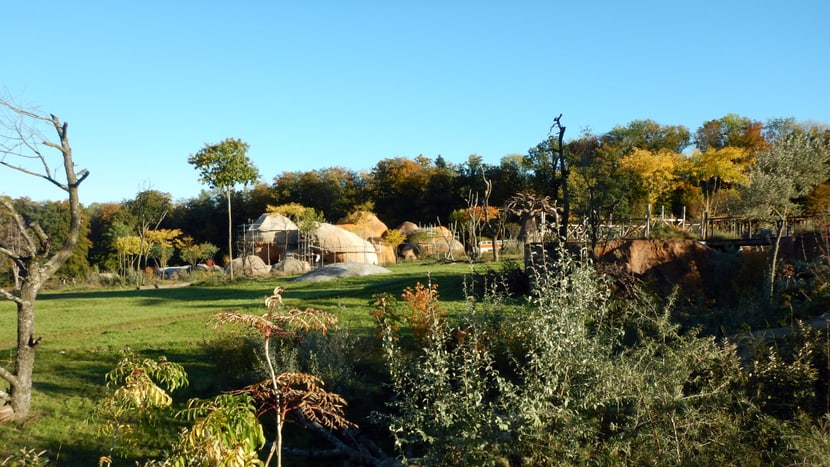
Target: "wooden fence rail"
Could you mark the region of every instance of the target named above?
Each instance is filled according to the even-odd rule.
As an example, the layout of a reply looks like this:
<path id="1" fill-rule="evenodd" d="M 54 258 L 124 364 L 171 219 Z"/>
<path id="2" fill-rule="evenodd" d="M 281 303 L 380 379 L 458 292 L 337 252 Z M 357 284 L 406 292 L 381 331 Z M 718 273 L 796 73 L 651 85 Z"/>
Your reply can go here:
<path id="1" fill-rule="evenodd" d="M 779 223 L 767 222 L 737 217 L 719 217 L 709 218 L 704 216 L 703 220 L 689 221 L 684 218 L 665 217 L 661 216 L 639 218 L 603 220 L 597 228 L 596 238 L 600 240 L 629 239 L 644 239 L 651 238 L 654 231 L 664 226 L 687 234 L 691 237 L 701 240 L 724 239 L 747 239 L 769 237 L 777 232 Z M 830 233 L 830 226 L 827 219 L 815 217 L 793 217 L 786 221 L 784 235 L 788 237 L 798 234 L 813 233 Z M 590 227 L 586 224 L 568 224 L 568 241 L 578 241 L 588 239 Z"/>

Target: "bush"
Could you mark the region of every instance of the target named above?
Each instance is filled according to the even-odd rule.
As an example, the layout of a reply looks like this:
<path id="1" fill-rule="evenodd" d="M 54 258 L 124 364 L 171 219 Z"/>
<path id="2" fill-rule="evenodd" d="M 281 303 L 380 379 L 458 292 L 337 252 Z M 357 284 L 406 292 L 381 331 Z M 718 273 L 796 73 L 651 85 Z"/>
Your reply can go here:
<path id="1" fill-rule="evenodd" d="M 758 465 L 786 463 L 805 458 L 809 446 L 826 446 L 827 436 L 811 418 L 801 419 L 814 401 L 815 354 L 804 352 L 744 371 L 735 345 L 699 335 L 695 330 L 683 331 L 672 319 L 672 299 L 662 302 L 635 288 L 625 294 L 628 300 L 620 301 L 610 279 L 598 273 L 586 256 L 560 251 L 536 269 L 527 306 L 512 309 L 501 299 L 469 297 L 470 307 L 455 326 L 429 313 L 422 345 L 408 353 L 400 344 L 391 322 L 381 322 L 382 342 L 394 396 L 386 412 L 375 416 L 388 425 L 401 454 L 429 465 L 475 464 L 568 465 L 722 465 L 736 462 Z M 781 413 L 779 402 L 788 409 Z"/>

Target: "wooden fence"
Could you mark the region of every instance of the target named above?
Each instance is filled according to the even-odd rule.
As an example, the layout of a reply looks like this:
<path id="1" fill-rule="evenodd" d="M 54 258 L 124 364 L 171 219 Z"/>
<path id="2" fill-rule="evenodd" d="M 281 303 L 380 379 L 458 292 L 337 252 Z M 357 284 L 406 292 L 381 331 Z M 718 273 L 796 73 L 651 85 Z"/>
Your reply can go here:
<path id="1" fill-rule="evenodd" d="M 728 240 L 767 238 L 777 233 L 780 222 L 761 221 L 738 217 L 709 217 L 704 215 L 703 219 L 693 221 L 687 220 L 684 216 L 679 218 L 666 216 L 662 215 L 617 220 L 609 219 L 602 221 L 597 227 L 597 239 L 602 240 L 625 239 L 643 239 L 652 238 L 657 231 L 667 229 L 684 233 L 690 237 L 704 241 L 717 239 Z M 787 219 L 783 235 L 787 237 L 799 234 L 814 233 L 830 234 L 830 225 L 825 217 L 794 217 Z M 586 223 L 581 224 L 568 224 L 568 241 L 583 241 L 589 237 L 590 226 Z"/>

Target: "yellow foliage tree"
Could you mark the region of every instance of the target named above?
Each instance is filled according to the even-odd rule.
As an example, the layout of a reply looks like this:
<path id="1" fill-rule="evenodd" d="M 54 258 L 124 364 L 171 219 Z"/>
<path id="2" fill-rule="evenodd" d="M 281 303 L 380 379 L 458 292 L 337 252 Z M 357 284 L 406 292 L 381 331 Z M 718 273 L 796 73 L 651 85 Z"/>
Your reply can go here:
<path id="1" fill-rule="evenodd" d="M 688 178 L 689 182 L 699 189 L 698 193 L 704 209 L 711 215 L 716 215 L 724 191 L 749 182 L 748 171 L 753 159 L 746 148 L 729 146 L 721 148 L 711 148 L 703 152 L 695 150 L 684 166 L 684 178 Z"/>
<path id="2" fill-rule="evenodd" d="M 156 230 L 148 230 L 146 234 L 146 240 L 150 256 L 154 257 L 158 262 L 158 266 L 163 268 L 167 266 L 167 262 L 172 254 L 173 249 L 182 233 L 181 229 L 158 229 Z"/>
<path id="3" fill-rule="evenodd" d="M 635 148 L 632 152 L 621 159 L 619 169 L 623 175 L 631 177 L 635 188 L 639 193 L 634 198 L 638 198 L 652 205 L 669 193 L 675 188 L 678 177 L 678 172 L 683 160 L 683 155 L 667 149 L 651 150 Z"/>

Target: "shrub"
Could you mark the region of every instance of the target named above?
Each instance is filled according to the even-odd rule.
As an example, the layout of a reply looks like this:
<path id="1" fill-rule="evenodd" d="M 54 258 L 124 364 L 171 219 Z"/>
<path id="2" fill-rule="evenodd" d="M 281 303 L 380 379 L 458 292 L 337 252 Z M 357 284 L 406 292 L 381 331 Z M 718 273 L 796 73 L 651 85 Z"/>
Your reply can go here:
<path id="1" fill-rule="evenodd" d="M 585 254 L 573 255 L 561 250 L 535 269 L 534 286 L 526 307 L 508 309 L 504 301 L 469 299 L 470 307 L 456 327 L 428 312 L 422 346 L 408 353 L 399 345 L 392 323 L 380 321 L 383 348 L 394 396 L 386 413 L 375 416 L 387 424 L 402 455 L 429 465 L 566 464 L 722 465 L 740 459 L 749 464 L 788 463 L 808 446 L 826 443 L 819 429 L 798 428 L 772 415 L 771 407 L 747 395 L 759 385 L 741 367 L 736 346 L 683 330 L 672 319 L 673 299 L 663 302 L 635 288 L 620 302 L 610 279 L 598 273 Z M 810 394 L 802 392 L 813 380 L 804 356 L 767 367 L 763 384 L 783 378 L 795 386 L 779 386 L 770 390 L 784 390 L 782 398 L 801 398 L 787 417 L 804 412 Z M 800 430 L 813 434 L 797 441 L 786 433 Z"/>

